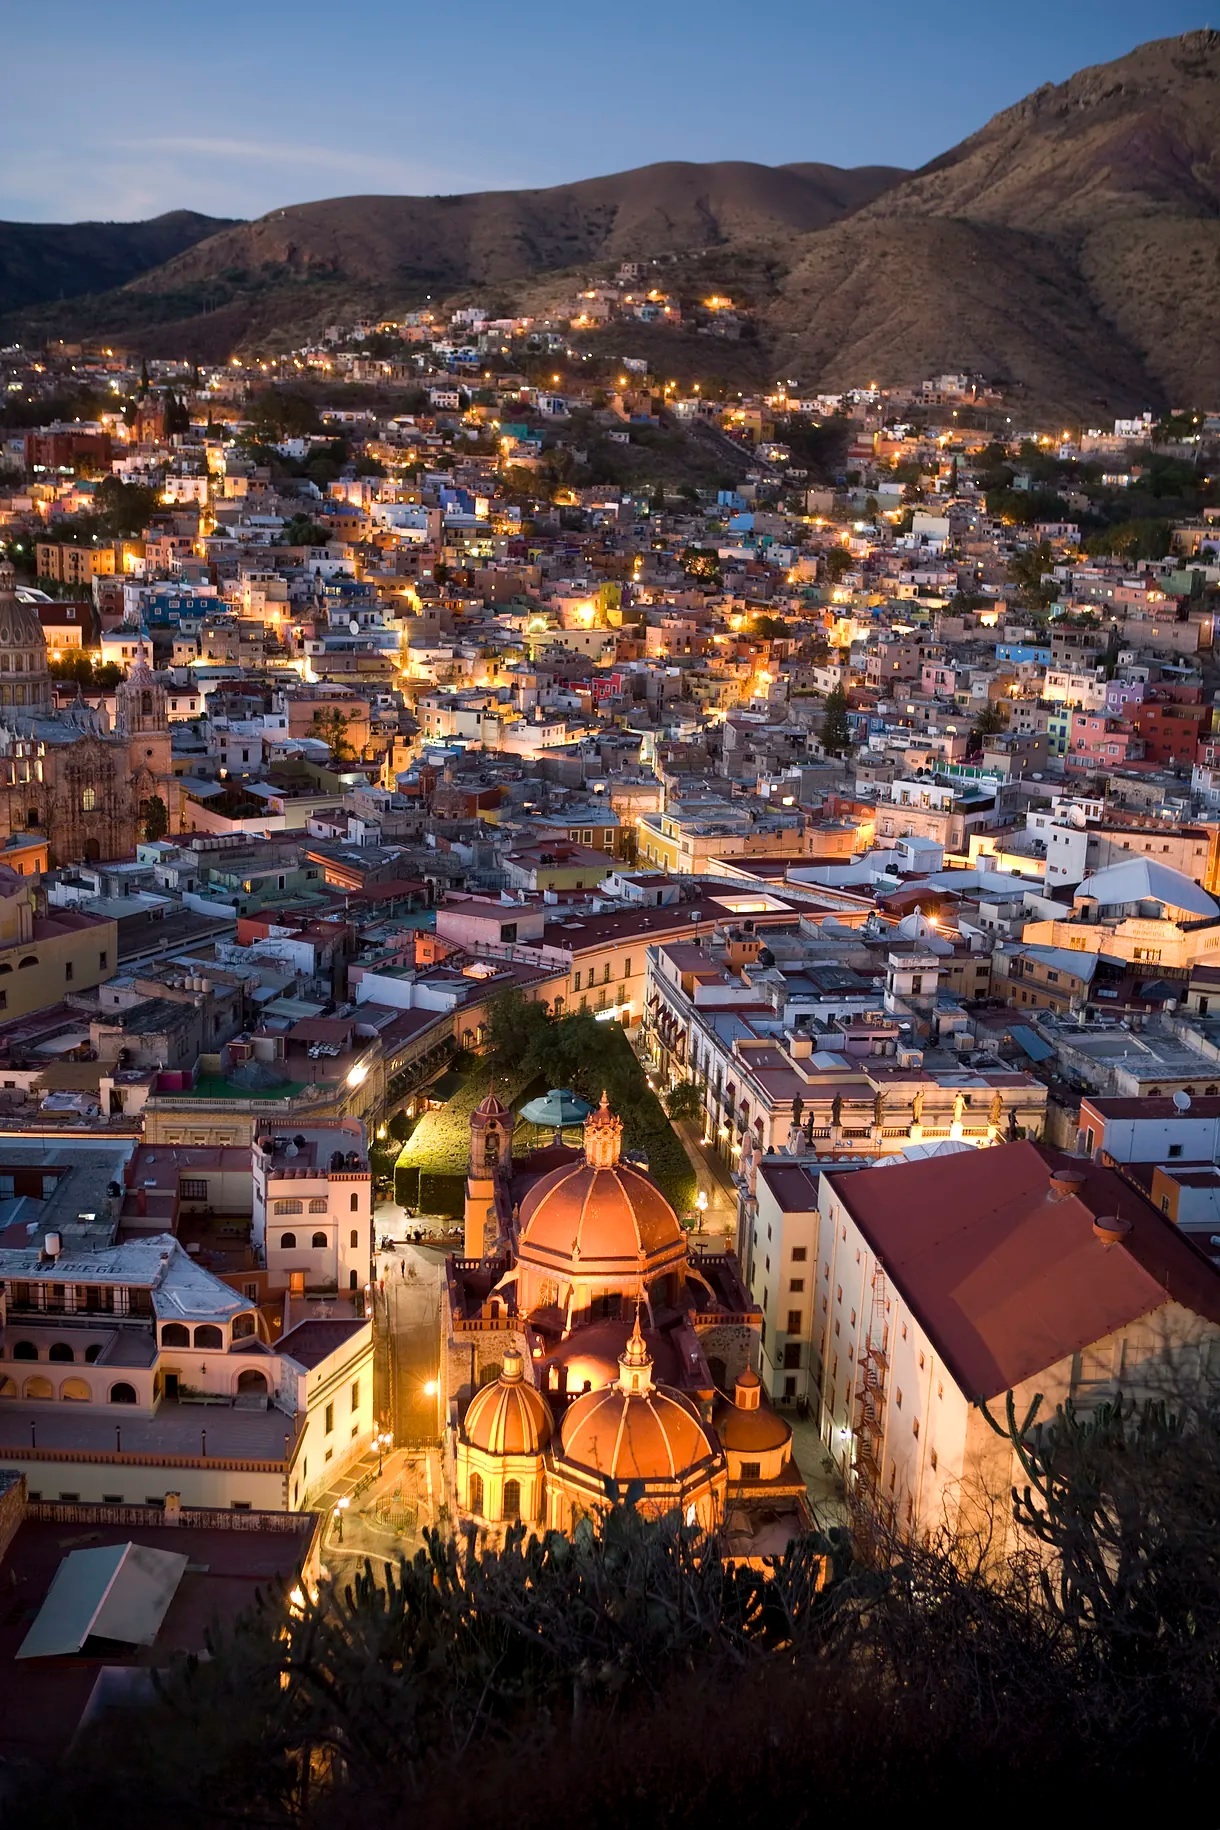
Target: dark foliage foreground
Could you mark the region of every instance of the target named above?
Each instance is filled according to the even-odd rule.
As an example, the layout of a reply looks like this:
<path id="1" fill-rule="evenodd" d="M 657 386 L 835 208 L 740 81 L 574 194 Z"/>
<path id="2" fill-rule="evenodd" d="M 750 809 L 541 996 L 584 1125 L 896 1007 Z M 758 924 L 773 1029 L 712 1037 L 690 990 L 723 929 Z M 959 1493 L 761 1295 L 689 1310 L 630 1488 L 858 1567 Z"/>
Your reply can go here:
<path id="1" fill-rule="evenodd" d="M 1085 1423 L 1068 1412 L 1046 1429 L 1009 1417 L 1029 1482 L 1013 1496 L 1021 1531 L 1018 1551 L 999 1564 L 987 1546 L 933 1545 L 863 1569 L 840 1534 L 795 1543 L 768 1574 L 726 1567 L 713 1545 L 615 1506 L 599 1531 L 527 1542 L 519 1532 L 499 1554 L 439 1540 L 388 1577 L 367 1574 L 298 1611 L 278 1592 L 214 1643 L 211 1659 L 185 1661 L 165 1678 L 153 1709 L 102 1721 L 58 1770 L 16 1802 L 14 1819 L 30 1830 L 109 1824 L 365 1826 L 547 1820 L 572 1825 L 823 1822 L 828 1811 L 856 1806 L 968 1809 L 1004 1821 L 1033 1809 L 1051 1823 L 1109 1808 L 1129 1815 L 1166 1789 L 1211 1786 L 1219 1699 L 1220 1587 L 1216 1501 L 1220 1494 L 1220 1411 L 1183 1422 L 1154 1407 L 1131 1417 L 1117 1404 Z"/>

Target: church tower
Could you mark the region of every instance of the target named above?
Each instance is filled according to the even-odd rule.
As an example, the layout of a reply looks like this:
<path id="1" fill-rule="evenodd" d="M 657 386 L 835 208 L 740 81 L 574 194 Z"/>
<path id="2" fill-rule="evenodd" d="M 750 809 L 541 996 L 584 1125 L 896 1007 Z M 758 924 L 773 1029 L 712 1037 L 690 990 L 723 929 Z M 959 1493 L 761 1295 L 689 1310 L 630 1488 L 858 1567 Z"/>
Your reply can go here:
<path id="1" fill-rule="evenodd" d="M 141 644 L 140 651 L 127 676 L 115 689 L 116 713 L 116 727 L 119 734 L 126 737 L 163 733 L 167 728 L 167 693 L 149 666 Z"/>
<path id="2" fill-rule="evenodd" d="M 493 1094 L 489 1094 L 471 1116 L 471 1154 L 464 1199 L 464 1248 L 466 1257 L 477 1259 L 484 1255 L 489 1230 L 495 1231 L 496 1209 L 497 1183 L 508 1175 L 511 1163 L 512 1114 Z"/>
<path id="3" fill-rule="evenodd" d="M 49 716 L 52 710 L 52 695 L 45 636 L 36 610 L 18 599 L 14 568 L 6 562 L 0 564 L 0 720 L 16 721 L 19 726 L 30 716 Z"/>

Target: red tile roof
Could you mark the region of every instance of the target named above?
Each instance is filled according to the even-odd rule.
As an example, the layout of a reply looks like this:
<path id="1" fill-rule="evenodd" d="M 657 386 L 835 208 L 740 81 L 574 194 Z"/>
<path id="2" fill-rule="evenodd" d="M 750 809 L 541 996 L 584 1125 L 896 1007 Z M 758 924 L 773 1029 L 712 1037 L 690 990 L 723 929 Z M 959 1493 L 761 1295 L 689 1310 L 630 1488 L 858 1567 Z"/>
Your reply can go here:
<path id="1" fill-rule="evenodd" d="M 1167 1219 L 1113 1171 L 1077 1158 L 1058 1159 L 1085 1176 L 1078 1191 L 1057 1199 L 1047 1158 L 1031 1143 L 1023 1141 L 988 1149 L 829 1177 L 829 1182 L 969 1399 L 994 1397 L 1171 1300 L 1220 1326 L 1220 1275 Z M 1132 1224 L 1123 1242 L 1106 1246 L 1093 1231 L 1094 1217 L 1117 1213 Z"/>

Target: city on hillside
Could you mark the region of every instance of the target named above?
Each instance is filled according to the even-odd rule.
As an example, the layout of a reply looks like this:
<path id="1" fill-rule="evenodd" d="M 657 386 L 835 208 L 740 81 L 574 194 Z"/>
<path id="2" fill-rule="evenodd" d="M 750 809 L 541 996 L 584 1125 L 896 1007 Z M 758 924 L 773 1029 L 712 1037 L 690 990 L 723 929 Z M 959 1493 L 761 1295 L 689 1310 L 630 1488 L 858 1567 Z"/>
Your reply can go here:
<path id="1" fill-rule="evenodd" d="M 578 1826 L 674 1796 L 801 1811 L 795 1749 L 835 1802 L 894 1800 L 917 1770 L 940 1801 L 959 1750 L 971 1774 L 1068 1773 L 1078 1731 L 1105 1786 L 1138 1785 L 1162 1736 L 1185 1771 L 1214 1734 L 1220 1226 L 1220 392 L 1081 413 L 1092 380 L 1052 401 L 998 363 L 829 384 L 800 352 L 774 373 L 759 263 L 662 249 L 639 259 L 588 258 L 493 302 L 459 286 L 405 308 L 203 345 L 168 319 L 103 341 L 63 323 L 0 348 L 0 1522 L 1 1816 L 92 1823 L 105 1786 L 187 1826 L 218 1818 L 312 1828 L 409 1809 L 464 1817 L 523 1783 L 513 1750 L 538 1737 L 538 1809 L 584 1787 L 593 1736 L 641 1735 L 638 1789 L 599 1773 Z M 876 1778 L 839 1771 L 847 1720 L 884 1741 Z M 673 1752 L 698 1720 L 708 1769 Z"/>

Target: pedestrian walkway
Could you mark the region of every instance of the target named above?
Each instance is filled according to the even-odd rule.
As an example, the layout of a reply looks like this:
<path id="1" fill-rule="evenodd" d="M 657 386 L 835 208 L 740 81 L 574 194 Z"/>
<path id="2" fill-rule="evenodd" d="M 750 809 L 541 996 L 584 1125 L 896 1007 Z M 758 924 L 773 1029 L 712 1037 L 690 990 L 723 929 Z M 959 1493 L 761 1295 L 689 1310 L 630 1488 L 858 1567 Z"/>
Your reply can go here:
<path id="1" fill-rule="evenodd" d="M 826 1529 L 833 1525 L 848 1526 L 850 1521 L 842 1478 L 834 1466 L 825 1443 L 820 1436 L 815 1420 L 811 1417 L 803 1419 L 790 1413 L 785 1413 L 793 1431 L 792 1445 L 794 1458 L 805 1482 L 810 1503 L 818 1525 Z"/>
<path id="2" fill-rule="evenodd" d="M 701 1127 L 696 1120 L 674 1120 L 673 1126 L 682 1143 L 695 1173 L 698 1194 L 704 1197 L 706 1204 L 702 1211 L 700 1232 L 733 1242 L 736 1236 L 738 1192 L 730 1171 L 713 1150 L 703 1144 Z"/>

